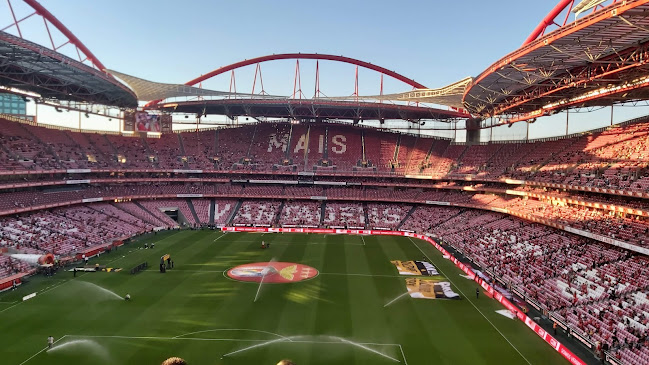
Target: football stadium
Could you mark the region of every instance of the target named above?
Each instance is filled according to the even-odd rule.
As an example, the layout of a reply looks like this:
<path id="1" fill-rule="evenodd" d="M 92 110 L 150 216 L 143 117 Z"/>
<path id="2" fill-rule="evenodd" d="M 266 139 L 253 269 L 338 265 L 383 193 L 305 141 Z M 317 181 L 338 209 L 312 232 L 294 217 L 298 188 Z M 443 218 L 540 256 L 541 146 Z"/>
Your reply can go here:
<path id="1" fill-rule="evenodd" d="M 649 365 L 649 0 L 550 0 L 521 5 L 519 1 L 416 4 L 334 2 L 328 7 L 302 2 L 160 2 L 159 6 L 119 0 L 112 3 L 11 0 L 0 2 L 0 363 L 10 365 L 67 364 L 318 365 L 331 364 L 500 364 Z M 412 15 L 408 30 L 388 20 Z M 470 23 L 481 18 L 492 24 L 479 28 Z M 420 22 L 436 10 L 433 23 Z"/>

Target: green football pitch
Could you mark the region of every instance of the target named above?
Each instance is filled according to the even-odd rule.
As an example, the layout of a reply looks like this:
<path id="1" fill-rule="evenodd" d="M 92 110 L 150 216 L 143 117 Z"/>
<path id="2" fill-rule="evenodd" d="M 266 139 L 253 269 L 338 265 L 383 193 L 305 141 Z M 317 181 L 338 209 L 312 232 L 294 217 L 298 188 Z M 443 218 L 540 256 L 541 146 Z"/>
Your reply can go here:
<path id="1" fill-rule="evenodd" d="M 90 261 L 123 271 L 80 273 L 74 278 L 72 272 L 60 272 L 50 278 L 36 277 L 15 291 L 0 294 L 0 363 L 10 365 L 67 364 L 159 364 L 167 357 L 179 355 L 193 365 L 275 364 L 282 359 L 292 359 L 297 365 L 344 364 L 449 364 L 563 364 L 567 362 L 522 323 L 505 317 L 495 312 L 503 307 L 483 294 L 476 300 L 476 283 L 461 277 L 462 272 L 426 242 L 402 237 L 344 236 L 338 235 L 222 233 L 216 230 L 168 232 L 148 236 Z M 406 295 L 405 281 L 390 260 L 430 260 L 449 281 L 462 300 L 414 299 Z M 283 284 L 234 281 L 224 273 L 236 265 L 273 260 L 307 265 L 319 270 L 318 276 L 306 281 Z M 159 258 L 167 252 L 171 255 L 176 267 L 163 274 L 158 271 Z M 132 275 L 130 269 L 145 260 L 150 265 L 148 270 Z M 54 347 L 47 351 L 46 340 L 50 334 L 56 341 Z M 35 291 L 37 296 L 24 302 L 20 298 Z M 260 249 L 261 240 L 272 243 L 269 249 Z M 142 249 L 145 243 L 155 242 L 155 249 Z M 132 301 L 119 299 L 129 293 Z"/>

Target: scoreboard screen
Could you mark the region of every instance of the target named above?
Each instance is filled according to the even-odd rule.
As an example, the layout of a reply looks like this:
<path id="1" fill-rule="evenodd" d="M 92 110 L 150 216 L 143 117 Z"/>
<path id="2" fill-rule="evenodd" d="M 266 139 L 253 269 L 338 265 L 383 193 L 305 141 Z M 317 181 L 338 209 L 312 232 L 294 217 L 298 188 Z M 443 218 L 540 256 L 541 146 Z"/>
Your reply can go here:
<path id="1" fill-rule="evenodd" d="M 123 130 L 129 132 L 138 132 L 145 133 L 149 132 L 160 133 L 172 133 L 172 119 L 171 115 L 165 115 L 151 114 L 144 112 L 126 112 L 124 116 Z"/>

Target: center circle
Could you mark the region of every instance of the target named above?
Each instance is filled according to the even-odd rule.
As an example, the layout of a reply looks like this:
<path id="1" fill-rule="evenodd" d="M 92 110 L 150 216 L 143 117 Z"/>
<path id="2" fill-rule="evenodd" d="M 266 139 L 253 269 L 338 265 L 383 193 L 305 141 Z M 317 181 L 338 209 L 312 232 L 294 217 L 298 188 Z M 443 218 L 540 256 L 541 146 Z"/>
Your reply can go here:
<path id="1" fill-rule="evenodd" d="M 240 265 L 228 270 L 227 274 L 230 278 L 241 281 L 252 282 L 261 282 L 263 277 L 263 283 L 286 283 L 297 282 L 310 279 L 318 275 L 318 270 L 312 267 L 302 264 L 287 262 L 260 262 Z"/>

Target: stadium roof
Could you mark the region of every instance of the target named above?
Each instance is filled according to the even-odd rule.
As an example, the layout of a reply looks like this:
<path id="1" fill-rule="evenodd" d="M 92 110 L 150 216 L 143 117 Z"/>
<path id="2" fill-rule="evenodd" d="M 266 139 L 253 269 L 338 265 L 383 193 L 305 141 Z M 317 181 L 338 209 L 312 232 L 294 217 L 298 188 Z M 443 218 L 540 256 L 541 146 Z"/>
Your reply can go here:
<path id="1" fill-rule="evenodd" d="M 464 105 L 472 113 L 485 117 L 499 115 L 517 115 L 521 120 L 549 114 L 561 110 L 573 107 L 605 105 L 637 99 L 649 99 L 649 80 L 645 78 L 649 71 L 646 61 L 649 36 L 649 0 L 630 0 L 616 2 L 604 8 L 532 41 L 493 64 L 470 84 L 464 96 Z"/>
<path id="2" fill-rule="evenodd" d="M 232 98 L 231 99 L 209 100 L 196 100 L 192 101 L 163 103 L 152 106 L 149 108 L 169 112 L 191 113 L 198 115 L 205 115 L 214 114 L 225 115 L 232 118 L 238 116 L 281 118 L 304 119 L 394 120 L 408 120 L 412 121 L 425 120 L 444 120 L 466 118 L 470 116 L 463 111 L 445 110 L 421 106 L 400 105 L 391 103 L 338 101 L 327 99 L 298 99 L 284 98 L 264 99 Z"/>
<path id="3" fill-rule="evenodd" d="M 462 98 L 466 88 L 473 80 L 470 76 L 461 80 L 446 86 L 440 88 L 432 89 L 424 88 L 406 92 L 391 94 L 367 96 L 361 96 L 357 98 L 360 100 L 386 100 L 406 102 L 427 103 L 448 106 L 456 108 L 464 108 Z M 334 99 L 349 99 L 349 97 L 331 98 Z"/>
<path id="4" fill-rule="evenodd" d="M 137 100 L 133 92 L 113 78 L 102 72 L 50 49 L 4 32 L 0 31 L 0 86 L 36 93 L 42 98 L 47 99 L 85 102 L 120 107 L 127 107 L 132 108 L 137 106 Z"/>
<path id="5" fill-rule="evenodd" d="M 120 79 L 130 87 L 140 101 L 162 100 L 170 98 L 185 97 L 195 97 L 199 96 L 204 97 L 211 96 L 234 97 L 251 97 L 262 98 L 265 96 L 249 94 L 225 92 L 200 88 L 182 84 L 173 84 L 156 82 L 143 79 L 112 70 L 104 70 L 108 73 Z"/>

